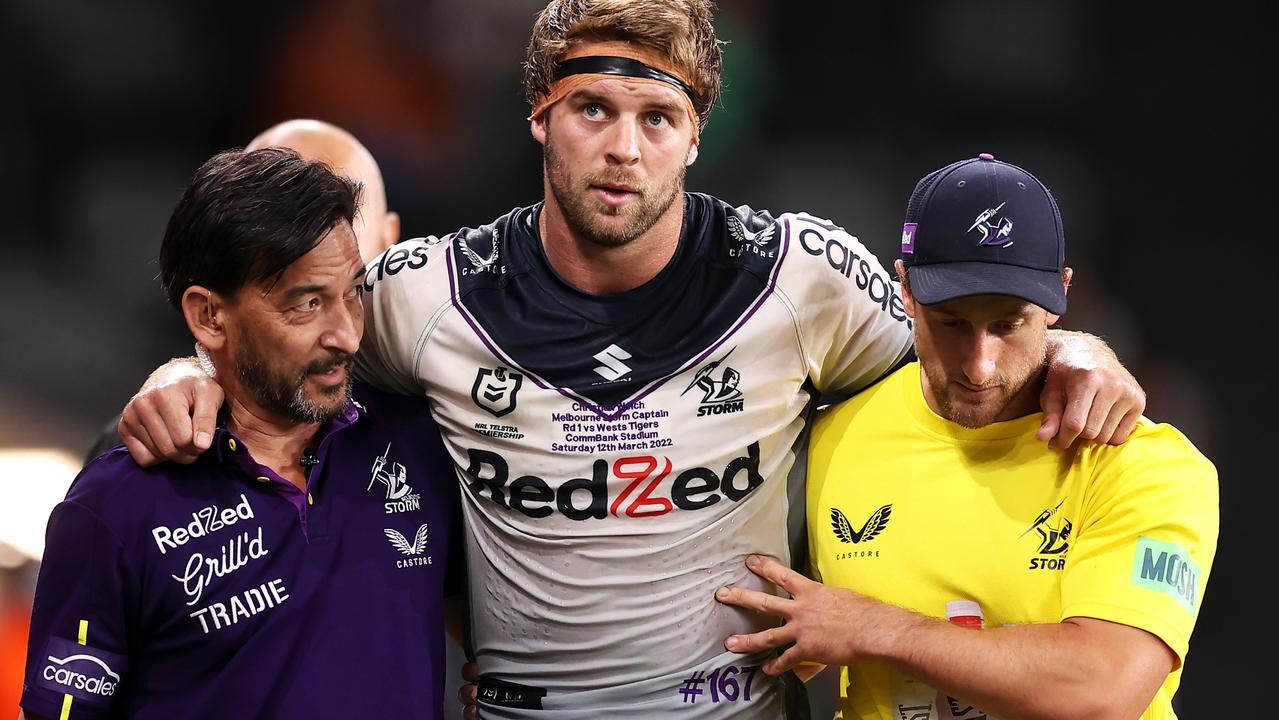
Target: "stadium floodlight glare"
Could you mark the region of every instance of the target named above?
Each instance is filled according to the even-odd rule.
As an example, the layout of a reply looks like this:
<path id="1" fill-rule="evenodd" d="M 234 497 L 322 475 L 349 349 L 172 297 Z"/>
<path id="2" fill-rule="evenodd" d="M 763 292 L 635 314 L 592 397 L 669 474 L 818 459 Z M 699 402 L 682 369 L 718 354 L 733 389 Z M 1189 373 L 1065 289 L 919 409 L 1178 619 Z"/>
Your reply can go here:
<path id="1" fill-rule="evenodd" d="M 0 546 L 8 546 L 0 552 L 0 565 L 13 568 L 28 559 L 39 561 L 43 555 L 45 530 L 50 512 L 65 496 L 68 488 L 82 466 L 79 458 L 64 450 L 52 448 L 0 448 Z"/>

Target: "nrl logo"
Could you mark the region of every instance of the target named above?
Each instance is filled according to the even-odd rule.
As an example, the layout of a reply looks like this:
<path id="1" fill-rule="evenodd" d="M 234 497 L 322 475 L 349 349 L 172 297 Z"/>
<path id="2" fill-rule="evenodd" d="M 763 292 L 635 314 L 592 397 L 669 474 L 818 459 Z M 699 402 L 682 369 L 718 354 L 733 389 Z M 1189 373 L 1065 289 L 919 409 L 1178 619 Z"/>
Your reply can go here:
<path id="1" fill-rule="evenodd" d="M 472 389 L 472 398 L 476 405 L 496 417 L 501 417 L 513 411 L 516 406 L 516 396 L 523 382 L 522 374 L 503 367 L 493 368 L 479 368 Z"/>
<path id="2" fill-rule="evenodd" d="M 753 233 L 747 230 L 745 224 L 737 217 L 733 215 L 728 215 L 727 226 L 730 236 L 739 242 L 744 243 L 748 242 L 759 248 L 765 248 L 772 240 L 776 231 L 776 224 L 771 224 L 762 230 Z"/>
<path id="3" fill-rule="evenodd" d="M 886 504 L 873 513 L 860 530 L 854 529 L 846 516 L 837 508 L 832 508 L 831 513 L 832 530 L 842 543 L 852 543 L 869 542 L 882 532 L 887 526 L 891 512 L 891 504 Z"/>

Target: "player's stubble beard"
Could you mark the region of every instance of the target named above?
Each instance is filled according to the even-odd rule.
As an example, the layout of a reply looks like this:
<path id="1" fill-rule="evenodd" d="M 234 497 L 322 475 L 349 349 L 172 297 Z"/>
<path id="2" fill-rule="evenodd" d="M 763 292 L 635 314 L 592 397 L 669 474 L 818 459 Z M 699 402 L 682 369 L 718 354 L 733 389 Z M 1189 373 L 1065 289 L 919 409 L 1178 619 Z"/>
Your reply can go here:
<path id="1" fill-rule="evenodd" d="M 232 359 L 234 374 L 262 408 L 301 423 L 324 422 L 334 417 L 346 407 L 351 397 L 351 380 L 350 371 L 354 357 L 344 353 L 333 353 L 327 358 L 310 362 L 296 372 L 282 371 L 269 367 L 249 333 L 240 337 Z M 314 372 L 324 372 L 342 364 L 348 369 L 342 385 L 322 388 L 318 399 L 311 396 L 306 385 L 308 375 Z"/>
<path id="2" fill-rule="evenodd" d="M 574 177 L 564 160 L 555 149 L 555 144 L 548 135 L 544 151 L 545 170 L 551 190 L 570 229 L 577 235 L 590 243 L 610 248 L 621 247 L 633 241 L 651 229 L 670 208 L 683 189 L 687 166 L 682 162 L 669 178 L 653 183 L 641 183 L 625 167 L 613 166 L 599 172 Z M 612 207 L 591 196 L 591 186 L 599 184 L 620 184 L 635 188 L 639 197 L 624 207 Z M 597 222 L 596 217 L 600 214 L 626 216 L 626 222 L 619 226 Z"/>
<path id="3" fill-rule="evenodd" d="M 1037 357 L 1029 356 L 1009 366 L 997 376 L 987 381 L 982 387 L 998 387 L 995 397 L 977 404 L 962 400 L 952 392 L 951 377 L 940 363 L 921 361 L 921 366 L 928 379 L 929 385 L 941 416 L 965 428 L 980 428 L 993 423 L 1013 403 L 1022 400 L 1021 392 L 1031 391 L 1040 386 L 1038 382 L 1046 368 L 1043 348 Z"/>

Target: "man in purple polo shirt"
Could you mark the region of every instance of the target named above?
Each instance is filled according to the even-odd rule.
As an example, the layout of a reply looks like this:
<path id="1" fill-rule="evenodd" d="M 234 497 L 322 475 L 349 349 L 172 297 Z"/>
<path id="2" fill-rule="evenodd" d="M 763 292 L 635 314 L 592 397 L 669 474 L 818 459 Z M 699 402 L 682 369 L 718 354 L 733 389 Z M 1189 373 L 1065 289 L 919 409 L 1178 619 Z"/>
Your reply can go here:
<path id="1" fill-rule="evenodd" d="M 52 515 L 34 606 L 22 706 L 27 718 L 439 717 L 444 659 L 442 596 L 458 515 L 457 487 L 437 430 L 422 400 L 385 394 L 350 382 L 350 366 L 363 331 L 362 267 L 352 227 L 360 187 L 291 151 L 222 152 L 200 167 L 170 220 L 161 252 L 161 275 L 168 297 L 183 314 L 205 364 L 227 394 L 212 451 L 190 465 L 166 464 L 142 470 L 119 448 L 89 463 Z"/>

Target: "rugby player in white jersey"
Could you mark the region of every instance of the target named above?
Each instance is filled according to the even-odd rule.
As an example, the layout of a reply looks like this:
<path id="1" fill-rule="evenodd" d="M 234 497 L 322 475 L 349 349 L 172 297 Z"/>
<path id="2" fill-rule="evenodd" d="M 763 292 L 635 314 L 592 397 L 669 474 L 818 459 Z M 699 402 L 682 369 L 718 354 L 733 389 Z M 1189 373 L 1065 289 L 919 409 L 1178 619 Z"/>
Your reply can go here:
<path id="1" fill-rule="evenodd" d="M 757 671 L 767 654 L 742 656 L 724 651 L 722 637 L 764 629 L 770 621 L 712 602 L 712 589 L 728 583 L 764 587 L 741 563 L 753 551 L 796 561 L 803 539 L 803 451 L 809 414 L 820 394 L 851 394 L 902 364 L 911 347 L 911 325 L 888 273 L 855 236 L 831 222 L 803 214 L 770 214 L 683 189 L 720 87 L 721 53 L 706 0 L 573 0 L 551 2 L 535 21 L 526 70 L 532 136 L 544 146 L 545 199 L 483 225 L 398 244 L 366 268 L 365 299 L 368 321 L 357 372 L 374 386 L 426 396 L 457 466 L 467 528 L 472 650 L 479 666 L 478 709 L 482 718 L 791 718 L 804 716 L 805 695 L 792 676 L 773 678 Z M 1084 335 L 1053 333 L 1042 439 L 1063 446 L 1081 437 L 1116 443 L 1126 438 L 1144 407 L 1144 393 L 1103 344 Z M 121 427 L 141 463 L 201 451 L 221 396 L 191 362 L 177 361 L 156 372 L 127 408 Z"/>

